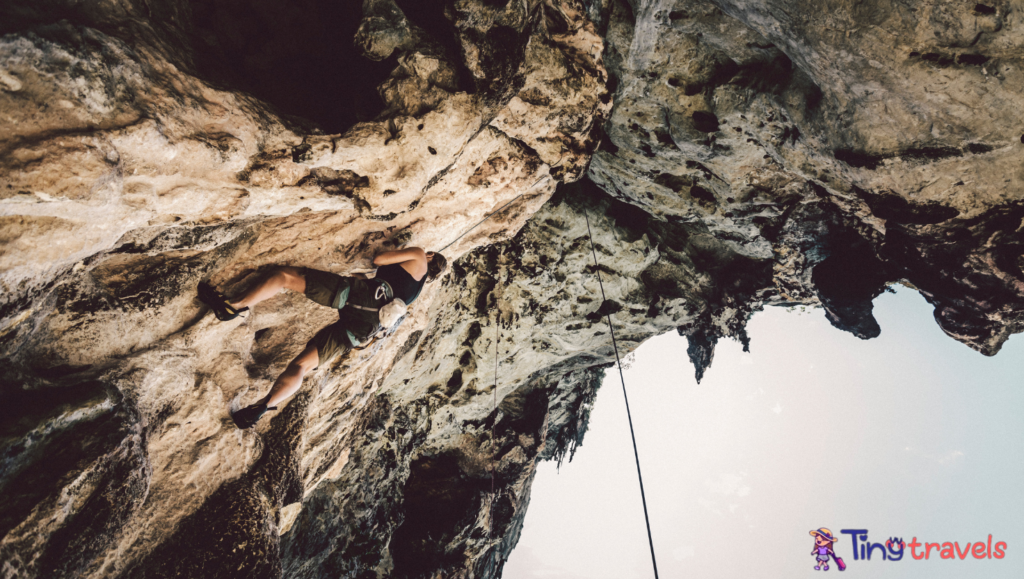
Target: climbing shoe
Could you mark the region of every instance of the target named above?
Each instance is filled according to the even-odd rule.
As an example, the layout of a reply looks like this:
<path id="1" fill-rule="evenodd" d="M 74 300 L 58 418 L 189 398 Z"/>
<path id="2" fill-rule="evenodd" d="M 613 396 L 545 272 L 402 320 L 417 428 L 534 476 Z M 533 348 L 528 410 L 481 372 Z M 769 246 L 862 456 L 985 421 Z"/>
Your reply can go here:
<path id="1" fill-rule="evenodd" d="M 258 422 L 260 418 L 270 410 L 276 410 L 276 407 L 269 407 L 264 403 L 256 403 L 233 413 L 232 418 L 238 428 L 243 429 L 247 429 L 252 427 Z"/>
<path id="2" fill-rule="evenodd" d="M 248 311 L 248 308 L 235 309 L 220 293 L 211 286 L 204 282 L 198 283 L 198 296 L 201 301 L 212 309 L 218 320 L 223 321 L 228 321 L 236 318 L 243 312 Z"/>

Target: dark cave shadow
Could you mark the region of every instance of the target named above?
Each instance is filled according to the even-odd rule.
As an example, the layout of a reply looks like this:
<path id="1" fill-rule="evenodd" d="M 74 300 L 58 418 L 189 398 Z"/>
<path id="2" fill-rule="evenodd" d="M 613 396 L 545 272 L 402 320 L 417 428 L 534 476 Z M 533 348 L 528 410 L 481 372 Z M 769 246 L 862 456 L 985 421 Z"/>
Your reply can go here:
<path id="1" fill-rule="evenodd" d="M 230 89 L 244 91 L 269 104 L 285 117 L 300 117 L 312 122 L 328 133 L 340 133 L 358 122 L 372 120 L 385 106 L 376 89 L 397 65 L 395 55 L 377 63 L 360 55 L 352 42 L 361 20 L 362 0 L 296 0 L 289 2 L 270 0 L 190 0 L 193 25 L 191 38 L 196 69 L 200 77 Z"/>
<path id="2" fill-rule="evenodd" d="M 271 0 L 189 0 L 192 17 L 191 41 L 197 73 L 205 80 L 232 90 L 242 90 L 271 105 L 281 115 L 294 121 L 308 120 L 328 134 L 341 134 L 356 123 L 372 120 L 384 111 L 385 105 L 377 89 L 398 65 L 398 51 L 379 63 L 365 58 L 352 42 L 362 19 L 362 0 L 294 0 L 290 2 Z M 410 22 L 424 29 L 457 61 L 461 52 L 454 28 L 444 15 L 443 1 L 398 1 L 398 5 L 405 13 Z"/>

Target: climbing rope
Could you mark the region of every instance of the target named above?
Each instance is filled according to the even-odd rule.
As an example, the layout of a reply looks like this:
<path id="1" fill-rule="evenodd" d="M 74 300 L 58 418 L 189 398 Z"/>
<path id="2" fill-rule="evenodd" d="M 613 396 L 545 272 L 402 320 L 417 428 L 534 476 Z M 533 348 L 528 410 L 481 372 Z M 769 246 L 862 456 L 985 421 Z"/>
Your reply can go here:
<path id="1" fill-rule="evenodd" d="M 491 484 L 490 529 L 493 537 L 493 513 L 494 499 L 496 498 L 495 489 L 495 471 L 494 464 L 496 456 L 495 439 L 495 426 L 497 419 L 497 409 L 496 396 L 498 385 L 498 375 L 500 348 L 500 327 L 499 323 L 500 313 L 500 309 L 495 317 L 496 344 L 495 355 L 494 378 L 494 385 L 492 391 L 493 396 L 492 401 L 492 408 L 493 418 L 491 424 L 491 457 L 490 466 Z"/>
<path id="2" fill-rule="evenodd" d="M 606 313 L 606 318 L 610 333 L 620 377 L 637 469 L 645 520 L 655 579 L 659 579 L 653 542 L 639 458 L 620 356 L 618 350 L 610 313 Z M 495 351 L 494 384 L 492 390 L 492 411 L 494 418 L 491 424 L 491 458 L 490 462 L 491 492 L 489 520 L 490 533 L 493 537 L 494 511 L 494 501 L 496 497 L 496 488 L 494 463 L 496 455 L 495 434 L 495 427 L 497 419 L 497 395 L 500 352 L 500 309 L 495 318 Z M 589 212 L 584 208 L 585 218 L 598 281 L 602 297 L 602 306 L 607 302 L 589 219 Z M 525 192 L 520 194 L 498 209 L 489 214 L 439 251 L 445 250 L 495 214 L 503 210 L 523 196 Z M 496 547 L 492 552 L 492 566 L 495 565 Z M 542 181 L 551 176 L 546 176 L 535 182 L 531 189 Z"/>
<path id="3" fill-rule="evenodd" d="M 658 579 L 658 574 L 648 513 L 634 430 L 629 407 L 621 361 L 618 350 L 613 327 L 609 312 L 606 316 L 620 376 L 632 441 L 638 476 L 645 519 L 655 579 Z M 602 308 L 607 301 L 603 287 L 603 283 L 601 279 L 599 266 L 590 225 L 588 211 L 584 209 L 589 238 L 602 297 Z"/>
<path id="4" fill-rule="evenodd" d="M 498 376 L 500 353 L 500 308 L 495 315 L 495 337 L 494 384 L 492 390 L 492 418 L 490 430 L 491 438 L 491 452 L 490 463 L 491 489 L 489 511 L 489 537 L 494 538 L 494 504 L 496 497 L 495 468 L 496 448 L 495 428 L 497 419 L 497 400 Z M 496 544 L 491 551 L 491 567 L 496 569 L 496 560 L 498 549 Z M 495 301 L 495 306 L 499 305 L 497 295 Z M 495 289 L 499 287 L 496 282 Z"/>
<path id="5" fill-rule="evenodd" d="M 438 253 L 441 253 L 461 239 L 492 216 L 500 212 L 525 195 L 526 191 L 524 191 L 498 209 L 488 214 L 481 220 L 475 224 L 454 240 L 439 250 Z M 534 183 L 528 190 L 532 190 L 538 184 L 545 179 L 550 178 L 550 175 L 546 175 Z"/>
<path id="6" fill-rule="evenodd" d="M 497 418 L 497 397 L 500 339 L 499 311 L 495 318 L 496 340 L 494 380 L 492 404 L 492 410 L 494 417 L 491 424 L 491 458 L 490 463 L 491 491 L 489 525 L 491 535 L 493 536 L 494 512 L 493 514 L 494 501 L 496 497 L 496 486 L 494 462 L 496 456 L 495 439 L 495 425 Z M 446 250 L 494 215 L 502 211 L 524 196 L 527 191 L 524 191 L 496 210 L 490 213 L 459 236 L 438 251 L 440 253 Z M 536 181 L 528 190 L 531 190 L 544 180 L 552 177 L 550 175 L 546 175 Z M 492 566 L 494 566 L 497 547 L 492 552 Z"/>

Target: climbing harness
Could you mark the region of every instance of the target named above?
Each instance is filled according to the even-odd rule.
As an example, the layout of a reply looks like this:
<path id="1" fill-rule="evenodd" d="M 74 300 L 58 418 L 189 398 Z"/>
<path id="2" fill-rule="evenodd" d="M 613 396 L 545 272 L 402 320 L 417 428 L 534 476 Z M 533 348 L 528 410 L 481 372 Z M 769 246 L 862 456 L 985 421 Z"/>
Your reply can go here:
<path id="1" fill-rule="evenodd" d="M 609 312 L 606 316 L 620 376 L 632 441 L 638 476 L 645 519 L 655 579 L 658 579 L 658 574 L 648 513 L 634 430 L 629 407 L 621 361 L 617 347 L 614 331 Z M 607 301 L 600 274 L 600 267 L 598 262 L 589 220 L 589 212 L 584 209 L 590 243 L 594 260 L 595 270 L 599 284 L 602 297 L 602 308 Z"/>
<path id="2" fill-rule="evenodd" d="M 376 289 L 374 296 L 374 300 L 378 302 L 382 301 L 386 302 L 380 307 L 371 307 L 348 303 L 346 306 L 368 312 L 377 313 L 379 322 L 381 329 L 385 331 L 390 330 L 399 319 L 406 314 L 408 310 L 408 306 L 402 299 L 395 297 L 391 285 L 387 282 L 383 280 L 375 280 L 379 284 Z"/>
<path id="3" fill-rule="evenodd" d="M 526 193 L 524 191 L 498 209 L 488 214 L 481 220 L 475 224 L 454 240 L 439 250 L 438 253 L 441 253 L 454 244 L 477 227 L 483 223 L 492 216 L 500 212 L 522 197 Z M 533 188 L 545 179 L 551 178 L 551 175 L 546 175 L 534 183 L 528 190 Z"/>

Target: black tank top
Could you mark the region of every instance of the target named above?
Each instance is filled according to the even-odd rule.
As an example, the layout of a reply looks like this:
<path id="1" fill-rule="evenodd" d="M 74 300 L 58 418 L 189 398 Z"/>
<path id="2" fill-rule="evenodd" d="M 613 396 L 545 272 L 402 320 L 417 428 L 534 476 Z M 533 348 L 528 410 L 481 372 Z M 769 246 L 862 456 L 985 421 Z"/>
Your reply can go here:
<path id="1" fill-rule="evenodd" d="M 394 297 L 401 299 L 407 304 L 411 304 L 418 296 L 426 280 L 426 275 L 419 281 L 415 280 L 401 265 L 396 263 L 382 266 L 378 268 L 375 278 L 387 281 L 394 293 Z"/>

